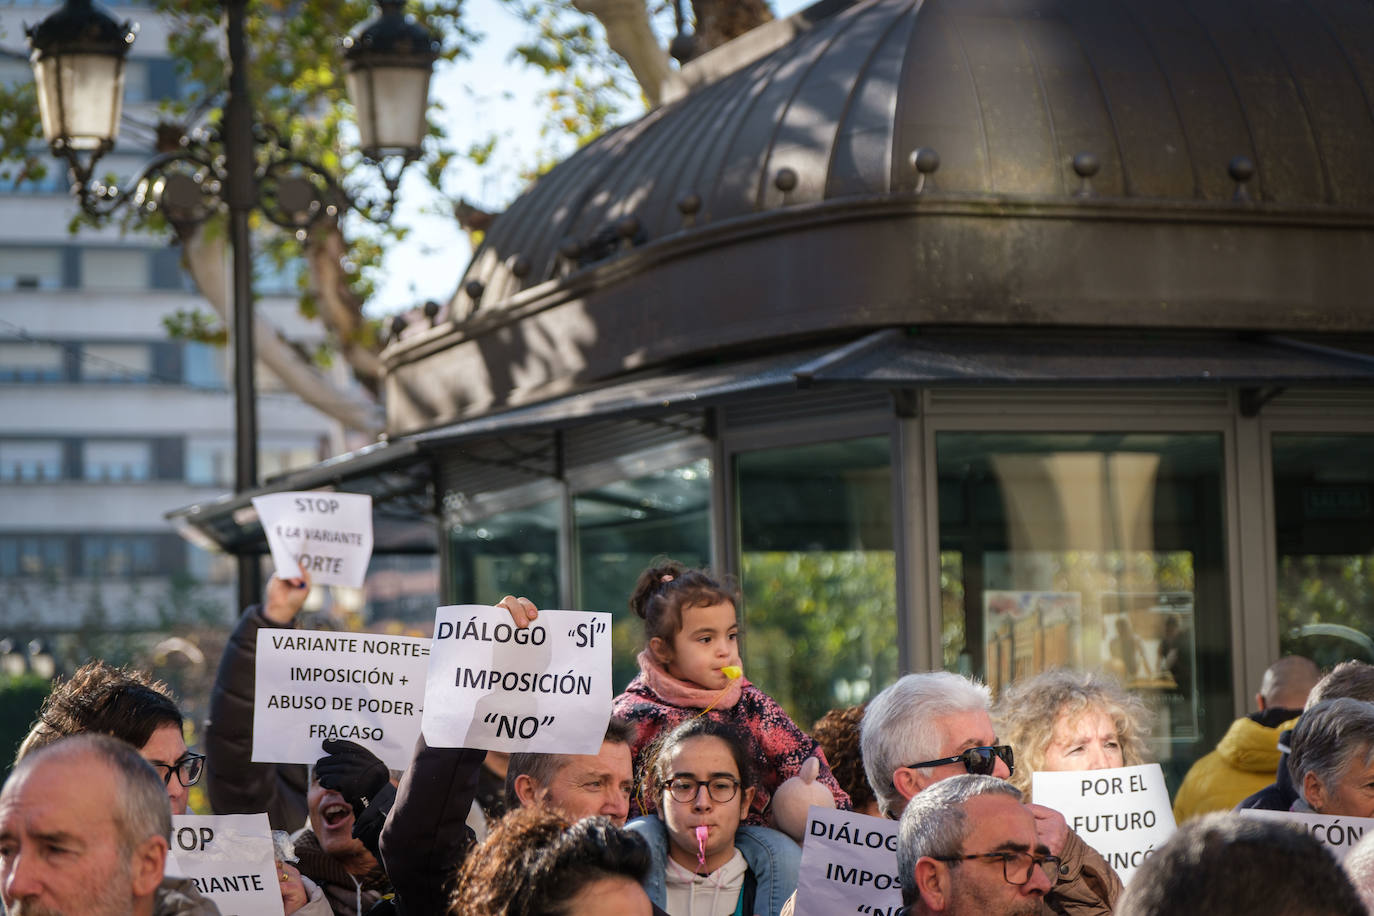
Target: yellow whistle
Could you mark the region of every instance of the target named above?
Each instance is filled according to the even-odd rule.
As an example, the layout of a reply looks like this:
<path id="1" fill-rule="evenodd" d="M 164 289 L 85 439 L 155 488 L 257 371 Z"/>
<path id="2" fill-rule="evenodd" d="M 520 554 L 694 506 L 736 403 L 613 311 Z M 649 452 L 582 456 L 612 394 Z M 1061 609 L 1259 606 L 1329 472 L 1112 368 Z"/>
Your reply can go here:
<path id="1" fill-rule="evenodd" d="M 742 669 L 740 666 L 730 665 L 728 666 L 724 666 L 719 670 L 731 680 L 742 678 Z"/>

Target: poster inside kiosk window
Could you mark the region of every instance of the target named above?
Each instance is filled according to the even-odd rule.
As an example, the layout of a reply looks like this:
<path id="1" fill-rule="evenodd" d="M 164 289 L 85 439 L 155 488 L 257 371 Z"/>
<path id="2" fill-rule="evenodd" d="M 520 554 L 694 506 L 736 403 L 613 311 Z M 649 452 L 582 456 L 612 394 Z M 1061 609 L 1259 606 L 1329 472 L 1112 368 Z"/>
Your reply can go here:
<path id="1" fill-rule="evenodd" d="M 257 512 L 271 552 L 277 576 L 281 578 L 298 578 L 304 569 L 313 584 L 362 588 L 373 547 L 371 495 L 361 494 L 312 491 L 276 493 L 252 498 L 252 503 Z"/>

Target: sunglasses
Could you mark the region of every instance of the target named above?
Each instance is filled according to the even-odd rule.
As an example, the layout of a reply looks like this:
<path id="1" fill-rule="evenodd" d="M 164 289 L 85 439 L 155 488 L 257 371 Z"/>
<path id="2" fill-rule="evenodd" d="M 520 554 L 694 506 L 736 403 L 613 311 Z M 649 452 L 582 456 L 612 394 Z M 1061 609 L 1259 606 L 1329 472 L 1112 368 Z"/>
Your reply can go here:
<path id="1" fill-rule="evenodd" d="M 919 769 L 957 763 L 962 763 L 968 773 L 978 775 L 992 775 L 998 758 L 1007 766 L 1009 773 L 1014 772 L 1014 755 L 1011 746 L 1005 745 L 971 747 L 954 756 L 912 764 L 904 768 Z"/>

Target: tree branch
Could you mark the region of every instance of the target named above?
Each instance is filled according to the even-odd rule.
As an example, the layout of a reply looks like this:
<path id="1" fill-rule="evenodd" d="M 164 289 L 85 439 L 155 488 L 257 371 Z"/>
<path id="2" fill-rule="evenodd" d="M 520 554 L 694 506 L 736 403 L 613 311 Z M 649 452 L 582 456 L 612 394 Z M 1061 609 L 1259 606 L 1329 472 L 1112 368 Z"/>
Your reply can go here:
<path id="1" fill-rule="evenodd" d="M 359 391 L 347 391 L 333 384 L 301 355 L 271 324 L 255 313 L 254 322 L 254 343 L 257 358 L 304 401 L 348 428 L 374 436 L 385 428 L 380 406 Z M 188 230 L 177 229 L 187 268 L 201 293 L 228 325 L 232 322 L 232 305 L 229 294 L 228 245 L 222 232 L 206 232 L 206 223 Z"/>
<path id="2" fill-rule="evenodd" d="M 660 46 L 651 26 L 646 3 L 642 0 L 572 0 L 572 4 L 577 10 L 595 17 L 605 29 L 608 46 L 626 61 L 640 86 L 650 107 L 655 107 L 661 103 L 661 88 L 671 72 L 671 60 L 666 51 Z"/>

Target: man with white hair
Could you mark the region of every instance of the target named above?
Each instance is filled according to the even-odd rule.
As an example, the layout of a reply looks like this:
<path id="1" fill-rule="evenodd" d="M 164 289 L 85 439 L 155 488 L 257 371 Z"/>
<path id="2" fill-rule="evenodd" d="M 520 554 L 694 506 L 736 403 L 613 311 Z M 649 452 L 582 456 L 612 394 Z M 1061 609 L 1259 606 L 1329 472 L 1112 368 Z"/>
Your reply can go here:
<path id="1" fill-rule="evenodd" d="M 1304 712 L 1291 737 L 1291 751 L 1287 763 L 1292 782 L 1300 795 L 1291 810 L 1349 817 L 1374 818 L 1374 704 L 1350 698 L 1339 698 L 1318 703 Z"/>
<path id="2" fill-rule="evenodd" d="M 939 781 L 912 799 L 902 814 L 898 848 L 898 862 L 904 904 L 912 916 L 1039 916 L 1045 895 L 1057 880 L 1059 861 L 1038 837 L 1033 814 L 1021 803 L 1021 791 L 1000 778 L 968 774 Z"/>
<path id="3" fill-rule="evenodd" d="M 876 696 L 867 706 L 862 726 L 861 745 L 866 772 L 884 815 L 898 819 L 912 798 L 942 780 L 965 773 L 1008 778 L 1015 763 L 1012 748 L 998 743 L 989 713 L 990 695 L 987 687 L 956 674 L 941 671 L 906 675 Z M 1105 860 L 1071 831 L 1060 812 L 1034 804 L 1025 806 L 1033 816 L 1039 840 L 1060 861 L 1058 879 L 1040 903 L 1040 912 L 1109 915 L 1121 890 L 1121 881 Z"/>
<path id="4" fill-rule="evenodd" d="M 171 808 L 163 782 L 131 745 L 106 735 L 87 733 L 59 740 L 23 757 L 0 791 L 0 896 L 10 916 L 153 916 L 171 836 Z M 218 913 L 211 903 L 204 902 L 197 912 Z"/>

